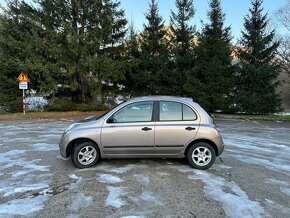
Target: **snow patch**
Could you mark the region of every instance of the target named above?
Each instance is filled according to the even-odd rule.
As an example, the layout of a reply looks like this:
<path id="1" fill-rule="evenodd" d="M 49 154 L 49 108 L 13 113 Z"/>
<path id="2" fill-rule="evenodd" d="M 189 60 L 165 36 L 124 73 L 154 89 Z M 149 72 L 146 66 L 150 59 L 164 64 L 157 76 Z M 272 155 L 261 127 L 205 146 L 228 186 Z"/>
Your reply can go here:
<path id="1" fill-rule="evenodd" d="M 135 174 L 134 177 L 140 182 L 146 185 L 149 184 L 150 181 L 149 176 L 147 176 L 140 174 Z"/>
<path id="2" fill-rule="evenodd" d="M 170 176 L 170 174 L 165 172 L 157 172 L 158 175 L 163 176 Z"/>
<path id="3" fill-rule="evenodd" d="M 21 186 L 19 187 L 15 188 L 14 186 L 10 187 L 9 186 L 6 190 L 6 192 L 3 196 L 5 197 L 13 195 L 17 193 L 23 193 L 31 191 L 40 190 L 42 190 L 49 187 L 46 183 L 40 183 L 36 184 L 18 184 Z M 5 190 L 1 189 L 3 190 L 0 190 L 0 192 Z M 20 185 L 24 185 L 22 186 Z"/>
<path id="4" fill-rule="evenodd" d="M 38 143 L 37 144 L 33 144 L 31 147 L 33 148 L 33 151 L 43 151 L 41 152 L 50 151 L 54 151 L 59 149 L 59 146 L 56 144 L 39 143 Z M 54 136 L 55 138 L 55 135 Z"/>
<path id="5" fill-rule="evenodd" d="M 92 204 L 92 200 L 93 201 L 91 196 L 88 196 L 88 197 L 83 194 L 85 193 L 79 193 L 72 198 L 73 199 L 71 203 L 68 207 L 68 209 L 74 212 L 76 212 L 80 210 L 82 208 L 84 208 L 90 206 Z"/>
<path id="6" fill-rule="evenodd" d="M 110 166 L 112 165 L 102 164 L 104 165 L 99 165 L 97 168 L 97 170 L 99 170 L 103 171 L 116 173 L 118 174 L 122 174 L 135 169 L 140 169 L 148 167 L 146 165 L 138 164 L 130 164 L 120 167 Z"/>
<path id="7" fill-rule="evenodd" d="M 40 210 L 43 209 L 44 205 L 43 202 L 48 199 L 48 195 L 40 195 L 36 197 L 30 197 L 22 199 L 19 199 L 13 200 L 3 204 L 0 204 L 0 214 L 5 215 L 18 215 L 22 216 L 24 215 L 28 215 L 35 212 Z"/>
<path id="8" fill-rule="evenodd" d="M 151 192 L 146 191 L 142 193 L 140 197 L 141 197 L 142 200 L 150 202 L 154 204 L 155 205 L 164 205 L 154 196 L 153 195 Z"/>
<path id="9" fill-rule="evenodd" d="M 111 206 L 117 208 L 119 208 L 126 204 L 122 201 L 121 197 L 124 196 L 125 196 L 129 193 L 128 192 L 126 187 L 118 187 L 108 186 L 107 189 L 109 192 L 109 194 L 106 200 L 105 206 Z"/>
<path id="10" fill-rule="evenodd" d="M 226 181 L 224 178 L 218 177 L 207 172 L 199 171 L 195 171 L 195 175 L 188 176 L 189 179 L 196 180 L 201 180 L 205 185 L 204 189 L 205 193 L 222 204 L 227 216 L 232 217 L 253 217 L 257 218 L 259 217 L 263 217 L 264 211 L 263 207 L 260 206 L 259 202 L 254 201 L 250 200 L 245 192 L 233 181 Z M 233 193 L 224 192 L 225 188 L 230 190 Z"/>
<path id="11" fill-rule="evenodd" d="M 98 181 L 104 183 L 108 183 L 113 184 L 123 182 L 124 180 L 116 176 L 114 176 L 110 174 L 101 174 L 100 176 L 99 174 Z"/>

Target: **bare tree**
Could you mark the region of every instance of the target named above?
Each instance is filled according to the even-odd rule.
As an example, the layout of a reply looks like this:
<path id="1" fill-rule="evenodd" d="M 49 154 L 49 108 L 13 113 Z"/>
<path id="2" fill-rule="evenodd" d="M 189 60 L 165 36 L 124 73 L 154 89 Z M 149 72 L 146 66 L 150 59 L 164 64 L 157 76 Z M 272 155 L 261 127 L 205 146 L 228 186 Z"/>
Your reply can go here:
<path id="1" fill-rule="evenodd" d="M 278 54 L 280 58 L 281 62 L 282 65 L 285 71 L 286 72 L 290 75 L 290 0 L 288 0 L 287 3 L 276 12 L 276 17 L 279 24 L 279 25 L 285 29 L 286 29 L 286 34 L 282 36 L 282 37 Z"/>

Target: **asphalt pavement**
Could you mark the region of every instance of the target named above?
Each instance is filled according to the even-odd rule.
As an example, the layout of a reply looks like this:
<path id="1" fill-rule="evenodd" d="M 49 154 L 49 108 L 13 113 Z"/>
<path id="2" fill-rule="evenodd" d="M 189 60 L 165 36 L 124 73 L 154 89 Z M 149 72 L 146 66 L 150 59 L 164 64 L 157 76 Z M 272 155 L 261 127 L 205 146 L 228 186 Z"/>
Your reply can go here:
<path id="1" fill-rule="evenodd" d="M 70 218 L 83 217 L 103 217 L 114 218 L 125 217 L 129 218 L 156 217 L 290 217 L 290 122 L 273 122 L 245 120 L 215 120 L 221 131 L 226 145 L 224 153 L 208 171 L 201 171 L 190 168 L 185 159 L 119 159 L 101 160 L 95 167 L 81 170 L 76 168 L 69 159 L 63 159 L 59 154 L 58 143 L 62 133 L 73 120 L 44 120 L 0 122 L 0 217 L 66 217 Z"/>

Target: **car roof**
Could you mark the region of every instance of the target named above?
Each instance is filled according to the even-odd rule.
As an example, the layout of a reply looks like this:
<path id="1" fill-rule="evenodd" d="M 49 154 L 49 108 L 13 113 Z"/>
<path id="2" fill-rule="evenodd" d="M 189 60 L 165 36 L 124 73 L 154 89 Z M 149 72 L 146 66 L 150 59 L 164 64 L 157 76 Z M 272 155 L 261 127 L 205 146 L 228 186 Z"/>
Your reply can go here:
<path id="1" fill-rule="evenodd" d="M 158 101 L 162 100 L 169 101 L 181 101 L 191 103 L 191 104 L 194 103 L 192 98 L 183 97 L 173 96 L 165 96 L 159 95 L 161 96 L 155 95 L 157 96 L 143 96 L 131 98 L 127 100 L 127 102 L 144 101 L 155 101 L 153 100 Z"/>

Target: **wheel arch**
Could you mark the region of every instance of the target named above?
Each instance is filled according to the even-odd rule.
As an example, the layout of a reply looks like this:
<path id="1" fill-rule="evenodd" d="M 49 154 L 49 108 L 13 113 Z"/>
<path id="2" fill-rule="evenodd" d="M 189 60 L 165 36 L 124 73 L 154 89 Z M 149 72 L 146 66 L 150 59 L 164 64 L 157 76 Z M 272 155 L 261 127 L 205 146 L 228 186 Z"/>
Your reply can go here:
<path id="1" fill-rule="evenodd" d="M 68 158 L 72 153 L 74 147 L 78 144 L 85 142 L 91 142 L 95 144 L 95 146 L 96 144 L 99 151 L 99 152 L 101 156 L 100 150 L 100 146 L 99 148 L 98 142 L 97 144 L 94 140 L 87 138 L 77 138 L 73 140 L 68 144 L 68 145 L 66 149 L 66 154 Z"/>
<path id="2" fill-rule="evenodd" d="M 188 144 L 188 145 L 185 150 L 184 155 L 186 156 L 191 146 L 199 142 L 203 142 L 209 144 L 214 150 L 217 157 L 218 155 L 218 149 L 216 144 L 212 141 L 208 139 L 197 139 L 195 140 Z"/>

